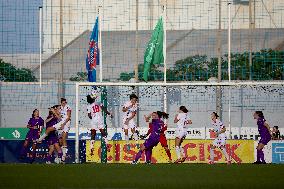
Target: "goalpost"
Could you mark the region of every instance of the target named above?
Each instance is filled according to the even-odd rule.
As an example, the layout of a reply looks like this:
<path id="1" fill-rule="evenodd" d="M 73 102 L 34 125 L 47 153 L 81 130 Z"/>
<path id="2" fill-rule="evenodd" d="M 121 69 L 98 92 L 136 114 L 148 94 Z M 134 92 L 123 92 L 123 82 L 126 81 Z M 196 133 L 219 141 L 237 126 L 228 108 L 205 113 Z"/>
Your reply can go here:
<path id="1" fill-rule="evenodd" d="M 190 116 L 198 120 L 192 124 L 199 126 L 208 126 L 209 114 L 216 110 L 216 105 L 214 101 L 216 96 L 216 87 L 221 87 L 222 95 L 222 111 L 235 116 L 233 120 L 225 116 L 223 118 L 223 122 L 229 126 L 227 129 L 231 136 L 232 125 L 237 127 L 239 124 L 238 120 L 241 114 L 248 116 L 247 114 L 257 110 L 268 111 L 269 115 L 275 115 L 276 116 L 284 111 L 284 81 L 233 81 L 229 82 L 226 81 L 222 82 L 189 82 L 167 83 L 163 82 L 135 83 L 123 82 L 119 83 L 111 82 L 94 83 L 88 82 L 76 82 L 76 99 L 75 138 L 75 157 L 76 163 L 79 163 L 79 129 L 88 125 L 88 121 L 86 114 L 86 97 L 91 91 L 93 86 L 98 87 L 98 93 L 102 87 L 106 90 L 108 107 L 113 108 L 115 118 L 113 127 L 117 128 L 121 128 L 121 107 L 128 98 L 130 94 L 135 92 L 134 88 L 139 86 L 139 106 L 138 111 L 146 113 L 153 111 L 162 110 L 169 113 L 172 118 L 177 111 L 177 107 L 184 105 L 189 107 Z M 170 119 L 169 124 L 170 128 L 174 126 Z M 278 116 L 281 120 L 283 116 Z M 251 121 L 246 121 L 251 125 Z M 241 129 L 240 125 L 238 128 Z"/>

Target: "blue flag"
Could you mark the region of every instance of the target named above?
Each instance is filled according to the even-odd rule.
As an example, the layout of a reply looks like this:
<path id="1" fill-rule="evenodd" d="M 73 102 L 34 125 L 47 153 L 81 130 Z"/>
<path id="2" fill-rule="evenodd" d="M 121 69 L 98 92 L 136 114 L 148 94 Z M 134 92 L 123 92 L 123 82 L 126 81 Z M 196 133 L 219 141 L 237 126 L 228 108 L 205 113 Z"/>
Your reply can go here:
<path id="1" fill-rule="evenodd" d="M 93 29 L 92 34 L 90 38 L 88 53 L 86 59 L 86 67 L 88 74 L 88 81 L 91 82 L 96 82 L 96 65 L 99 65 L 99 52 L 98 43 L 99 33 L 99 29 L 98 16 L 96 19 L 95 25 Z"/>

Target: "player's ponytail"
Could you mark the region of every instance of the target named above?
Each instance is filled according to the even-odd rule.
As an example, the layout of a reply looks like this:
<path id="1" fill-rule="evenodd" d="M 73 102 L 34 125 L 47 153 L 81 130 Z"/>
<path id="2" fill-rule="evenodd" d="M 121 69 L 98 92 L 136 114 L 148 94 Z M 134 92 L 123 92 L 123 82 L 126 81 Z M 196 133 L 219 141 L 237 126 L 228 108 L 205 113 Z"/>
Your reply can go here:
<path id="1" fill-rule="evenodd" d="M 158 117 L 161 118 L 168 119 L 169 118 L 169 114 L 165 113 L 166 112 L 157 111 Z"/>
<path id="2" fill-rule="evenodd" d="M 182 112 L 187 113 L 188 111 L 188 109 L 184 106 L 180 106 L 180 108 L 179 108 Z"/>

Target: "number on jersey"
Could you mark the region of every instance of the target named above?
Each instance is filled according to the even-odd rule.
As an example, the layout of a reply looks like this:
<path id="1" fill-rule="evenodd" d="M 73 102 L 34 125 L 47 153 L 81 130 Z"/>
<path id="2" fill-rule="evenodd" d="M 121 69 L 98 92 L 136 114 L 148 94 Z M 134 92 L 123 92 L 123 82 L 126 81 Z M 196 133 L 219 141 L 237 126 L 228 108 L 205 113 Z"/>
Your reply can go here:
<path id="1" fill-rule="evenodd" d="M 100 112 L 100 106 L 98 105 L 96 105 L 92 107 L 93 109 L 93 113 L 97 113 Z"/>

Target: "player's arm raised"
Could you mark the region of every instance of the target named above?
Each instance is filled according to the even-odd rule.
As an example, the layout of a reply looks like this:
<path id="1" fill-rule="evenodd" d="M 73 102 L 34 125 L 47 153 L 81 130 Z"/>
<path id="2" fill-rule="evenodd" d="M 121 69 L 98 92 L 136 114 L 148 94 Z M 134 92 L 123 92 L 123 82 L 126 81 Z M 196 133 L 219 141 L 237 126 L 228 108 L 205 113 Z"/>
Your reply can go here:
<path id="1" fill-rule="evenodd" d="M 45 123 L 47 123 L 53 119 L 53 115 L 52 117 L 51 115 L 49 119 L 48 117 L 45 121 Z"/>
<path id="2" fill-rule="evenodd" d="M 144 115 L 145 121 L 148 122 L 150 121 L 151 115 L 151 114 L 147 115 Z"/>
<path id="3" fill-rule="evenodd" d="M 111 113 L 111 112 L 108 111 L 107 108 L 102 105 L 101 107 L 104 112 L 108 115 L 110 115 L 111 119 L 113 116 Z"/>
<path id="4" fill-rule="evenodd" d="M 91 120 L 92 118 L 92 117 L 91 113 L 88 113 L 88 116 Z"/>
<path id="5" fill-rule="evenodd" d="M 174 123 L 178 123 L 179 120 L 178 115 L 179 114 L 176 114 L 174 119 Z"/>

